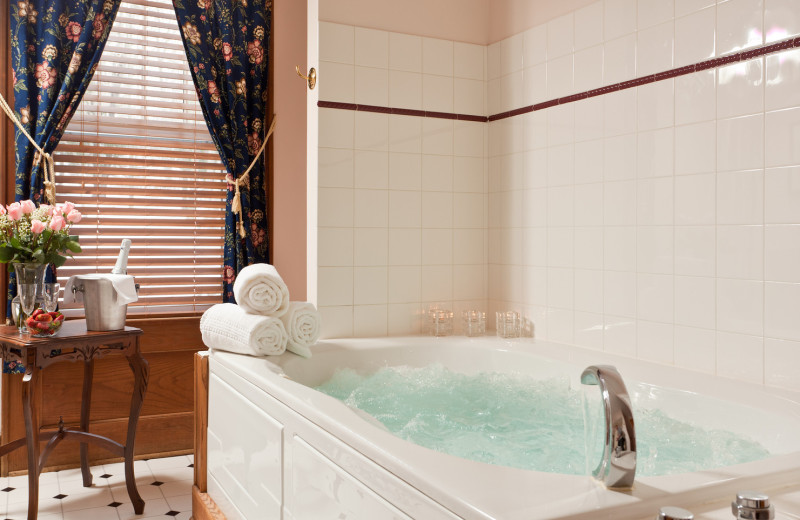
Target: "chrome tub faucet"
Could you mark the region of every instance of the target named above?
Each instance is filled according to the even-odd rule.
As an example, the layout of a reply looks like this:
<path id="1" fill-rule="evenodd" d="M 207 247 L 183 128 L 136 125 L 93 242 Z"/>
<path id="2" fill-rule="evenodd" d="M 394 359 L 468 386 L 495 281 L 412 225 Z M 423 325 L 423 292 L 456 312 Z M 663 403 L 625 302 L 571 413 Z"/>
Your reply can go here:
<path id="1" fill-rule="evenodd" d="M 593 365 L 584 370 L 581 377 L 581 383 L 587 385 L 599 385 L 604 404 L 605 426 L 605 435 L 603 457 L 592 475 L 602 481 L 609 488 L 629 488 L 633 485 L 636 469 L 636 442 L 634 421 L 630 397 L 620 374 L 615 367 L 608 365 Z"/>

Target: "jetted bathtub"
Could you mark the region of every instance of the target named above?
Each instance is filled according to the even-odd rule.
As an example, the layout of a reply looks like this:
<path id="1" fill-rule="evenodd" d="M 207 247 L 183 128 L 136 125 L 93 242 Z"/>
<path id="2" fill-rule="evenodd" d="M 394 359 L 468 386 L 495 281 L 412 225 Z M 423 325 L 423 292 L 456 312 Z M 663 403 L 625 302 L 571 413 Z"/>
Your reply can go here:
<path id="1" fill-rule="evenodd" d="M 325 341 L 316 346 L 311 360 L 290 353 L 270 358 L 256 358 L 215 351 L 210 357 L 208 449 L 208 493 L 230 520 L 416 519 L 425 520 L 450 519 L 652 519 L 661 506 L 699 507 L 703 504 L 729 502 L 738 490 L 751 489 L 767 490 L 790 487 L 800 490 L 800 395 L 669 367 L 660 366 L 575 347 L 528 339 L 395 337 Z M 583 369 L 592 364 L 612 364 L 620 370 L 634 401 L 634 415 L 637 402 L 705 428 L 726 430 L 758 441 L 774 455 L 760 461 L 678 475 L 637 477 L 632 491 L 611 491 L 591 477 L 529 471 L 476 462 L 430 450 L 400 439 L 376 425 L 374 419 L 313 388 L 328 380 L 338 368 L 349 368 L 361 373 L 372 373 L 382 367 L 405 365 L 422 368 L 435 362 L 461 373 L 496 372 L 522 373 L 537 378 L 567 377 L 576 389 Z"/>

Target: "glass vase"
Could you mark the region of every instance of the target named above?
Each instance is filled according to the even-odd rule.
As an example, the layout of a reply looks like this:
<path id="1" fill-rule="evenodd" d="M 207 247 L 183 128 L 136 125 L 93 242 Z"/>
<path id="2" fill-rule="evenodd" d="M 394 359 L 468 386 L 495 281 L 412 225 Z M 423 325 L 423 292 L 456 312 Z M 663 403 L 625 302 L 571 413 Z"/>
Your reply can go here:
<path id="1" fill-rule="evenodd" d="M 15 262 L 13 265 L 16 277 L 16 283 L 27 283 L 37 285 L 36 296 L 36 304 L 34 308 L 44 307 L 44 303 L 43 286 L 47 264 L 43 264 L 34 262 Z M 21 307 L 19 294 L 12 299 L 12 317 L 15 323 L 18 327 L 20 333 L 28 332 L 25 323 L 25 317 Z"/>

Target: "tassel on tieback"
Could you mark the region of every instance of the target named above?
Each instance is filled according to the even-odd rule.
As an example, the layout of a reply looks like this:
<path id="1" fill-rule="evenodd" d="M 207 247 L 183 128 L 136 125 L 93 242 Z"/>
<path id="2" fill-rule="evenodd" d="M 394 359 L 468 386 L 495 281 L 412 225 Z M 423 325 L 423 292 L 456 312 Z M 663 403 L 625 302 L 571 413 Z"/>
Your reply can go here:
<path id="1" fill-rule="evenodd" d="M 263 151 L 275 128 L 277 116 L 273 116 L 271 124 L 263 142 L 253 161 L 243 175 L 234 181 L 227 181 L 234 186 L 234 196 L 231 205 L 231 210 L 233 214 L 238 215 L 237 226 L 238 232 L 241 238 L 246 237 L 246 232 L 243 221 L 241 198 L 241 186 L 245 185 L 248 181 L 250 172 L 257 162 Z"/>

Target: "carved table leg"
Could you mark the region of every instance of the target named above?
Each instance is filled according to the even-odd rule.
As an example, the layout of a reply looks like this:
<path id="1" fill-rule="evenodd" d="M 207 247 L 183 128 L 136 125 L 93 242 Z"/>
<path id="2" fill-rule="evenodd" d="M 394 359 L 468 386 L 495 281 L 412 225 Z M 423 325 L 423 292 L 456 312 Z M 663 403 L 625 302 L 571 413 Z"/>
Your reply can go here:
<path id="1" fill-rule="evenodd" d="M 93 376 L 94 360 L 92 359 L 84 362 L 84 375 L 81 410 L 80 425 L 80 429 L 85 432 L 88 432 L 89 426 L 91 399 Z M 81 469 L 84 487 L 91 487 L 93 478 L 90 470 L 88 452 L 88 444 L 83 441 L 80 445 L 80 451 Z"/>
<path id="2" fill-rule="evenodd" d="M 31 365 L 26 368 L 26 373 L 23 379 L 22 387 L 24 414 L 27 444 L 28 472 L 29 499 L 28 512 L 28 520 L 36 520 L 38 516 L 38 492 L 39 470 L 39 423 L 35 407 L 35 388 L 38 371 L 35 366 Z"/>
<path id="3" fill-rule="evenodd" d="M 125 462 L 125 474 L 127 490 L 136 514 L 143 514 L 144 502 L 139 495 L 136 485 L 133 463 L 136 428 L 148 382 L 149 372 L 149 366 L 147 362 L 141 355 L 137 337 L 135 347 L 132 353 L 127 356 L 129 364 L 134 374 L 135 380 L 132 398 L 124 456 Z"/>

